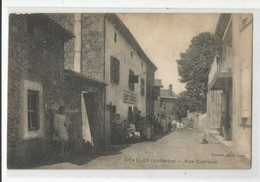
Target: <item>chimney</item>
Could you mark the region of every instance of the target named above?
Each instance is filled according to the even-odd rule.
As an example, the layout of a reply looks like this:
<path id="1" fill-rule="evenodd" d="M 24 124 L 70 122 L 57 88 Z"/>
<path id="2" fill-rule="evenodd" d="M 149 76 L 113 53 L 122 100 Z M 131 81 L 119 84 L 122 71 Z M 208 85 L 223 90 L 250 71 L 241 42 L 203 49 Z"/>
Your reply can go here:
<path id="1" fill-rule="evenodd" d="M 173 91 L 172 90 L 173 87 L 171 83 L 169 86 L 169 90 Z"/>

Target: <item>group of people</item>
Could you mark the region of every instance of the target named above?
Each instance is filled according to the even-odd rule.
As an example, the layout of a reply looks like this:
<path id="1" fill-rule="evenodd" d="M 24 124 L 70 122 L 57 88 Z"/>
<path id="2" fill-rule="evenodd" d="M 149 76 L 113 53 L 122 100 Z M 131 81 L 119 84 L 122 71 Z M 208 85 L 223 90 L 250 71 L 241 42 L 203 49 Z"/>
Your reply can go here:
<path id="1" fill-rule="evenodd" d="M 138 111 L 135 115 L 127 120 L 122 118 L 120 114 L 116 114 L 116 117 L 112 123 L 112 143 L 115 144 L 121 144 L 125 143 L 130 142 L 130 143 L 140 141 L 147 140 L 151 139 L 154 135 L 158 135 L 165 134 L 169 132 L 179 131 L 183 131 L 183 123 L 181 119 L 180 119 L 176 121 L 175 117 L 156 114 L 146 115 L 144 118 L 141 114 L 141 111 Z"/>
<path id="2" fill-rule="evenodd" d="M 131 143 L 146 139 L 150 139 L 152 136 L 153 132 L 152 121 L 151 116 L 142 117 L 141 112 L 142 111 L 138 111 L 137 114 L 127 120 L 121 117 L 122 116 L 118 113 L 117 112 L 116 117 L 112 122 L 112 143 L 115 144 Z"/>
<path id="3" fill-rule="evenodd" d="M 177 120 L 176 120 L 174 116 L 167 116 L 163 114 L 159 115 L 156 115 L 156 120 L 155 124 L 157 131 L 157 133 L 165 133 L 177 131 L 183 131 L 183 123 L 181 119 L 181 118 Z"/>
<path id="4" fill-rule="evenodd" d="M 151 139 L 154 135 L 161 134 L 165 134 L 169 132 L 179 131 L 183 131 L 183 124 L 181 119 L 176 120 L 170 116 L 156 114 L 146 115 L 144 118 L 141 114 L 141 111 L 138 111 L 134 116 L 129 118 L 128 120 L 121 118 L 121 115 L 117 112 L 116 117 L 112 122 L 112 127 L 111 131 L 112 135 L 112 143 L 117 144 L 122 144 L 128 142 L 132 143 L 137 142 L 143 140 L 147 140 Z M 68 135 L 71 124 L 71 122 L 65 113 L 65 107 L 61 106 L 58 113 L 54 115 L 53 126 L 54 130 L 53 135 L 53 140 L 57 145 L 60 155 L 68 153 L 68 147 L 69 135 Z"/>

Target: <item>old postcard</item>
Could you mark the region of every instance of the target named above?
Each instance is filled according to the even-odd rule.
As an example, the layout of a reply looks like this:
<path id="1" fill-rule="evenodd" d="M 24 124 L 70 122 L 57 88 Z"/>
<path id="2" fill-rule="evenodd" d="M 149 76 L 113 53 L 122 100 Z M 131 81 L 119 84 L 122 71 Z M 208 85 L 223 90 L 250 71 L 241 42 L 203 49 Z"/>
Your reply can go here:
<path id="1" fill-rule="evenodd" d="M 252 103 L 252 35 L 253 14 L 167 13 L 138 13 L 134 14 L 98 13 L 33 13 L 29 14 L 9 14 L 8 80 L 8 110 L 7 165 L 8 169 L 251 169 L 251 158 Z"/>

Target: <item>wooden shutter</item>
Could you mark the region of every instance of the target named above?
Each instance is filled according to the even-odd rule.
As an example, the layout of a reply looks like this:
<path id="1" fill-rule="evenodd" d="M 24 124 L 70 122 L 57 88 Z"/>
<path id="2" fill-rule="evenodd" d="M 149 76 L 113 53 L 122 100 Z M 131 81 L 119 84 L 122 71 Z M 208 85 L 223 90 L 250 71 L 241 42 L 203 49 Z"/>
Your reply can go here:
<path id="1" fill-rule="evenodd" d="M 119 75 L 120 71 L 120 64 L 119 60 L 111 56 L 111 71 L 110 69 L 111 73 L 110 72 L 111 76 L 111 83 L 114 83 L 119 84 L 119 79 L 120 73 Z"/>

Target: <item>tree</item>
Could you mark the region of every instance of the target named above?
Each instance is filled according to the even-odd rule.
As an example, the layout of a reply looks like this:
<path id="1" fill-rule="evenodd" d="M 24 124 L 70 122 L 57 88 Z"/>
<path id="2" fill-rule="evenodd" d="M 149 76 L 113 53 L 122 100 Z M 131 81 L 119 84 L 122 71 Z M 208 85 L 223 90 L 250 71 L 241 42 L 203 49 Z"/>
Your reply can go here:
<path id="1" fill-rule="evenodd" d="M 186 83 L 186 91 L 182 93 L 178 99 L 183 100 L 185 97 L 185 101 L 189 104 L 178 102 L 179 106 L 174 109 L 179 109 L 181 108 L 192 111 L 199 111 L 204 113 L 206 111 L 207 95 L 207 88 L 208 76 L 210 68 L 215 56 L 215 54 L 220 52 L 220 43 L 218 38 L 214 35 L 208 32 L 203 32 L 205 33 L 201 33 L 193 38 L 189 47 L 185 53 L 180 53 L 180 58 L 181 59 L 177 60 L 178 66 L 178 72 L 181 78 L 179 82 Z"/>

